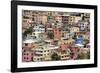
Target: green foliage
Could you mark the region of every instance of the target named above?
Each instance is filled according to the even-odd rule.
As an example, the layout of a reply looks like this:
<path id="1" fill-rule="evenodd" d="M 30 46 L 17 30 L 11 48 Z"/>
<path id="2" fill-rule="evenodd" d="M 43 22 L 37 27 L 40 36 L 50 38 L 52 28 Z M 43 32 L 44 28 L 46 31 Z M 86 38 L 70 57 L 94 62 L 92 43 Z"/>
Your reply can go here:
<path id="1" fill-rule="evenodd" d="M 27 34 L 32 34 L 32 27 L 28 28 L 23 34 L 23 36 L 27 36 Z"/>
<path id="2" fill-rule="evenodd" d="M 84 39 L 84 46 L 85 46 L 89 43 L 89 39 Z"/>
<path id="3" fill-rule="evenodd" d="M 53 39 L 54 37 L 54 33 L 53 32 L 49 32 L 47 33 L 48 37 L 48 38 Z"/>
<path id="4" fill-rule="evenodd" d="M 72 37 L 74 40 L 78 37 L 77 36 L 75 33 L 74 36 Z"/>
<path id="5" fill-rule="evenodd" d="M 82 52 L 78 54 L 78 59 L 90 59 L 90 52 L 84 53 Z"/>
<path id="6" fill-rule="evenodd" d="M 53 53 L 51 56 L 51 58 L 53 61 L 58 60 L 60 60 L 60 56 L 56 53 Z"/>

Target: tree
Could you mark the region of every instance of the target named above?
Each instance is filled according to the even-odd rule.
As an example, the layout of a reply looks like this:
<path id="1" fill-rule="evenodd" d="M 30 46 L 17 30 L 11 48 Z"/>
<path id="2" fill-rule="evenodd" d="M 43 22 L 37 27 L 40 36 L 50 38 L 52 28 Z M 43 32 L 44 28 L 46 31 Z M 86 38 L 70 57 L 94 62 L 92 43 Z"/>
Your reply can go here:
<path id="1" fill-rule="evenodd" d="M 84 48 L 89 42 L 89 40 L 88 39 L 84 39 Z"/>
<path id="2" fill-rule="evenodd" d="M 85 57 L 84 58 L 84 53 L 82 52 L 78 54 L 78 59 L 84 59 Z"/>
<path id="3" fill-rule="evenodd" d="M 84 53 L 82 52 L 78 54 L 78 59 L 90 59 L 90 52 L 87 51 L 87 53 Z"/>
<path id="4" fill-rule="evenodd" d="M 75 33 L 74 36 L 72 37 L 74 40 L 78 37 L 77 36 Z"/>
<path id="5" fill-rule="evenodd" d="M 28 28 L 23 34 L 23 36 L 27 36 L 27 34 L 32 34 L 33 29 L 32 28 L 33 27 Z"/>
<path id="6" fill-rule="evenodd" d="M 60 56 L 56 53 L 53 53 L 51 56 L 51 58 L 53 61 L 58 60 L 60 60 Z"/>
<path id="7" fill-rule="evenodd" d="M 54 37 L 54 33 L 53 32 L 49 32 L 47 33 L 48 37 L 48 38 L 53 39 Z"/>

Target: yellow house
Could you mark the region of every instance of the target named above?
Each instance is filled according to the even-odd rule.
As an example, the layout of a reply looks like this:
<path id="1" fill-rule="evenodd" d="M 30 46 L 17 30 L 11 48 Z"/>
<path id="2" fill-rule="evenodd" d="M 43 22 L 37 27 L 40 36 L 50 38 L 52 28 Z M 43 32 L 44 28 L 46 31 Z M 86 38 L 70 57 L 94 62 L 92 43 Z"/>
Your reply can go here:
<path id="1" fill-rule="evenodd" d="M 71 27 L 70 30 L 72 32 L 79 32 L 80 30 L 80 28 L 78 27 Z"/>
<path id="2" fill-rule="evenodd" d="M 70 25 L 78 23 L 79 20 L 81 20 L 81 16 L 70 16 L 69 19 L 69 24 L 72 24 Z"/>
<path id="3" fill-rule="evenodd" d="M 51 56 L 52 52 L 53 52 L 57 49 L 59 48 L 52 45 L 41 45 L 40 47 L 40 45 L 33 50 L 35 50 L 35 54 L 37 54 L 33 56 L 33 61 L 46 61 L 51 60 Z"/>
<path id="4" fill-rule="evenodd" d="M 58 53 L 61 58 L 61 60 L 69 60 L 71 57 L 71 53 L 70 49 L 66 49 L 66 50 L 61 51 Z"/>
<path id="5" fill-rule="evenodd" d="M 78 21 L 82 19 L 81 16 L 76 16 L 75 19 L 75 21 L 73 22 L 78 23 Z"/>
<path id="6" fill-rule="evenodd" d="M 75 40 L 71 39 L 67 39 L 69 40 L 64 40 L 62 41 L 66 44 L 73 44 Z"/>

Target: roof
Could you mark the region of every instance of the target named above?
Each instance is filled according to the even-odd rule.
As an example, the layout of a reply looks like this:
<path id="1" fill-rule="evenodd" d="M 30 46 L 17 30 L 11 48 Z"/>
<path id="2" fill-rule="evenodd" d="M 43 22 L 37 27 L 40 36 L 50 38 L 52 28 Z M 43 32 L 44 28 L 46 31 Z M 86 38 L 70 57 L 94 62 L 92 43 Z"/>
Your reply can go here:
<path id="1" fill-rule="evenodd" d="M 79 44 L 75 44 L 78 46 L 83 47 L 85 45 Z"/>
<path id="2" fill-rule="evenodd" d="M 35 39 L 28 39 L 22 42 L 25 43 L 34 43 L 38 41 Z"/>
<path id="3" fill-rule="evenodd" d="M 54 40 L 43 40 L 46 42 L 52 42 Z"/>
<path id="4" fill-rule="evenodd" d="M 45 50 L 56 49 L 60 48 L 58 47 L 60 46 L 50 45 L 42 45 L 41 48 L 43 48 Z"/>

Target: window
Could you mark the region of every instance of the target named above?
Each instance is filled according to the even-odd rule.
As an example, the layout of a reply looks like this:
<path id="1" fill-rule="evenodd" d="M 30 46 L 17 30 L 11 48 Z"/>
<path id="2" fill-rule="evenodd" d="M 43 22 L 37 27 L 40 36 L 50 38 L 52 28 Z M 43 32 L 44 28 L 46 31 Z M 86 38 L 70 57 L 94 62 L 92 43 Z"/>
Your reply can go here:
<path id="1" fill-rule="evenodd" d="M 31 60 L 33 60 L 33 57 L 31 57 Z"/>
<path id="2" fill-rule="evenodd" d="M 25 46 L 28 46 L 28 43 L 25 43 Z"/>
<path id="3" fill-rule="evenodd" d="M 67 57 L 66 55 L 65 57 Z"/>
<path id="4" fill-rule="evenodd" d="M 28 53 L 27 54 L 28 56 Z"/>
<path id="5" fill-rule="evenodd" d="M 26 50 L 23 51 L 26 52 Z"/>
<path id="6" fill-rule="evenodd" d="M 39 60 L 39 59 L 40 58 L 36 59 Z"/>
<path id="7" fill-rule="evenodd" d="M 41 52 L 42 54 L 42 51 L 38 51 Z"/>
<path id="8" fill-rule="evenodd" d="M 27 59 L 29 59 L 28 56 Z"/>
<path id="9" fill-rule="evenodd" d="M 62 33 L 62 37 L 64 37 L 64 33 Z"/>
<path id="10" fill-rule="evenodd" d="M 32 18 L 32 21 L 34 21 L 34 18 Z"/>
<path id="11" fill-rule="evenodd" d="M 24 55 L 26 55 L 25 52 Z"/>
<path id="12" fill-rule="evenodd" d="M 64 56 L 61 57 L 64 58 Z"/>
<path id="13" fill-rule="evenodd" d="M 24 19 L 29 19 L 29 17 L 23 16 Z"/>
<path id="14" fill-rule="evenodd" d="M 26 57 L 23 58 L 26 59 Z"/>

